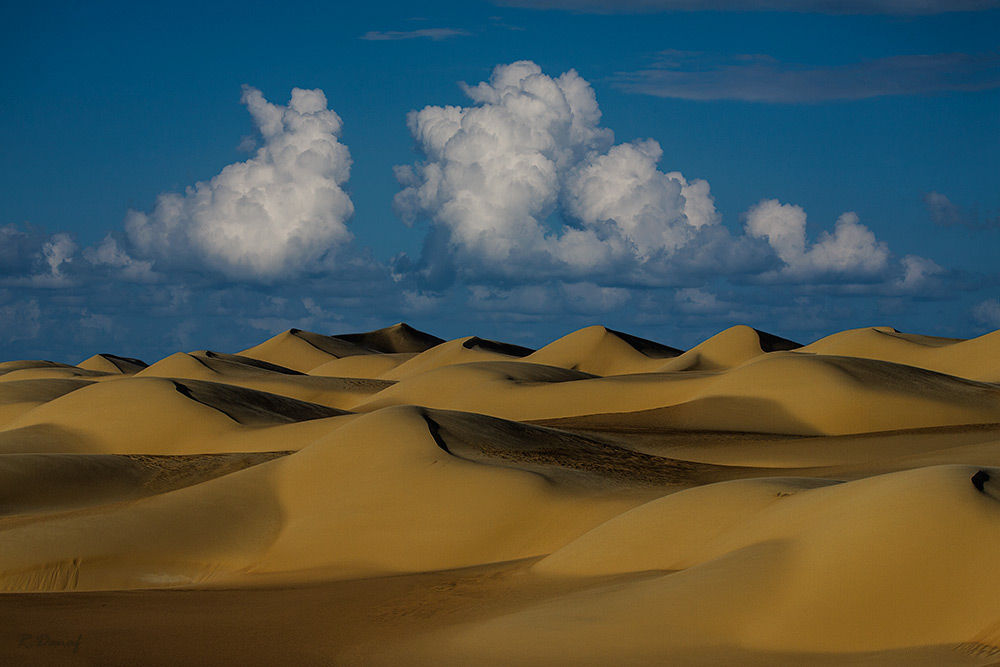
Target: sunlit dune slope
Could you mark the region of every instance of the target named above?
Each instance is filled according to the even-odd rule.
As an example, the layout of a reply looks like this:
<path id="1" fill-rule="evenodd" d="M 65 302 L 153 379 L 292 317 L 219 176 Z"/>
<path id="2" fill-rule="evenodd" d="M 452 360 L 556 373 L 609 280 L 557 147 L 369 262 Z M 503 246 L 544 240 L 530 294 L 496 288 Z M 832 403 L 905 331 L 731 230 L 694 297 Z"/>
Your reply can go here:
<path id="1" fill-rule="evenodd" d="M 147 367 L 147 364 L 141 360 L 133 358 L 104 353 L 95 355 L 76 365 L 78 368 L 106 373 L 117 373 L 126 375 L 133 374 Z"/>
<path id="2" fill-rule="evenodd" d="M 885 360 L 976 380 L 991 382 L 1000 382 L 1000 330 L 970 340 L 935 337 L 901 333 L 890 327 L 874 327 L 846 331 L 831 335 L 802 348 L 803 352 L 849 356 Z"/>
<path id="3" fill-rule="evenodd" d="M 302 372 L 307 372 L 331 360 L 360 355 L 369 355 L 383 353 L 416 353 L 425 351 L 439 344 L 442 340 L 401 323 L 387 328 L 365 333 L 330 336 L 294 329 L 284 332 L 258 345 L 243 351 L 240 355 L 269 362 Z"/>
<path id="4" fill-rule="evenodd" d="M 24 414 L 54 399 L 86 386 L 93 384 L 92 380 L 80 378 L 70 378 L 64 379 L 49 378 L 43 379 L 16 380 L 5 383 L 0 394 L 0 429 Z"/>
<path id="5" fill-rule="evenodd" d="M 592 326 L 569 334 L 529 355 L 525 360 L 530 362 L 581 371 L 598 375 L 611 375 L 651 371 L 661 366 L 664 360 L 680 355 L 681 351 L 658 343 L 598 326 Z"/>
<path id="6" fill-rule="evenodd" d="M 431 370 L 468 363 L 487 361 L 509 361 L 525 359 L 532 353 L 530 349 L 480 338 L 472 336 L 446 342 L 422 353 L 385 372 L 381 377 L 395 380 L 420 374 Z"/>
<path id="7" fill-rule="evenodd" d="M 680 428 L 710 429 L 715 418 L 722 430 L 771 431 L 781 433 L 836 434 L 995 421 L 1000 407 L 1000 387 L 888 362 L 853 358 L 777 352 L 758 356 L 732 369 L 710 373 L 649 373 L 599 378 L 557 367 L 508 362 L 479 362 L 442 367 L 405 379 L 354 407 L 365 412 L 391 405 L 415 404 L 487 414 L 509 419 L 533 420 L 678 407 Z M 719 410 L 719 399 L 732 400 L 736 411 Z M 671 427 L 671 417 L 664 411 L 662 426 Z M 706 404 L 712 409 L 697 409 Z"/>
<path id="8" fill-rule="evenodd" d="M 724 369 L 734 367 L 765 353 L 801 348 L 800 344 L 738 324 L 712 337 L 657 368 L 661 371 L 694 371 L 703 370 L 707 371 Z"/>
<path id="9" fill-rule="evenodd" d="M 376 379 L 328 377 L 308 375 L 279 366 L 246 357 L 227 355 L 209 351 L 198 351 L 190 354 L 177 353 L 162 360 L 137 373 L 135 377 L 156 377 L 200 380 L 242 387 L 345 410 L 390 386 L 393 382 Z"/>
<path id="10" fill-rule="evenodd" d="M 33 409 L 8 424 L 0 433 L 0 453 L 50 452 L 79 453 L 167 454 L 244 451 L 245 439 L 232 436 L 255 428 L 337 416 L 346 413 L 336 409 L 230 385 L 192 380 L 174 380 L 155 378 L 130 378 L 114 382 L 96 383 L 65 394 Z M 46 428 L 71 434 L 72 438 L 50 438 L 43 443 L 33 438 L 24 443 L 17 436 L 20 431 Z"/>
<path id="11" fill-rule="evenodd" d="M 330 360 L 357 355 L 377 354 L 376 352 L 360 345 L 331 337 L 295 329 L 290 329 L 258 345 L 239 352 L 239 355 L 263 361 L 304 373 Z"/>
<path id="12" fill-rule="evenodd" d="M 600 573 L 661 572 L 656 575 L 567 597 L 495 620 L 459 636 L 465 652 L 488 636 L 504 659 L 493 664 L 542 664 L 555 659 L 592 664 L 615 662 L 615 648 L 623 643 L 646 658 L 663 651 L 664 645 L 688 645 L 709 642 L 783 651 L 861 651 L 998 639 L 996 601 L 1000 586 L 994 555 L 1000 546 L 1000 493 L 995 487 L 1000 471 L 990 468 L 982 491 L 971 482 L 980 469 L 961 465 L 919 469 L 842 484 L 806 479 L 767 479 L 711 484 L 650 502 L 601 525 L 538 563 L 534 570 L 554 576 L 592 576 Z"/>

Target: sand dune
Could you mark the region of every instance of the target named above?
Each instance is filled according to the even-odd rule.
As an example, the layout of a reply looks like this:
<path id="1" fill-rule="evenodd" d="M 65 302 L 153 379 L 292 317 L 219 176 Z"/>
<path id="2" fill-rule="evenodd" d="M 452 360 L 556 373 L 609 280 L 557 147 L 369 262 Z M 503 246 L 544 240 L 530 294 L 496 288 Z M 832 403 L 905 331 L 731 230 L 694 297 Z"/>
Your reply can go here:
<path id="1" fill-rule="evenodd" d="M 391 381 L 364 378 L 313 376 L 262 361 L 235 355 L 224 355 L 208 351 L 198 351 L 190 354 L 176 353 L 136 373 L 136 377 L 154 377 L 199 380 L 276 394 L 303 401 L 345 410 L 392 385 Z"/>
<path id="2" fill-rule="evenodd" d="M 847 331 L 831 335 L 802 348 L 803 352 L 861 357 L 889 361 L 975 380 L 1000 383 L 1000 331 L 990 333 L 974 339 L 967 340 L 935 337 L 901 333 L 890 327 L 875 327 Z"/>
<path id="3" fill-rule="evenodd" d="M 533 352 L 529 349 L 472 336 L 446 342 L 413 357 L 384 373 L 382 377 L 395 380 L 413 376 L 436 369 L 468 363 L 487 361 L 510 361 L 522 359 Z"/>
<path id="4" fill-rule="evenodd" d="M 598 326 L 592 326 L 569 334 L 533 353 L 525 361 L 577 370 L 598 375 L 613 375 L 655 370 L 667 359 L 678 356 L 682 351 L 658 343 Z"/>
<path id="5" fill-rule="evenodd" d="M 133 358 L 119 356 L 111 354 L 97 354 L 78 364 L 77 367 L 82 369 L 114 374 L 117 373 L 128 375 L 133 374 L 147 367 L 147 364 L 141 360 Z"/>
<path id="6" fill-rule="evenodd" d="M 677 371 L 718 370 L 734 367 L 765 353 L 801 348 L 800 344 L 742 325 L 738 325 L 721 332 L 659 367 L 659 371 Z"/>
<path id="7" fill-rule="evenodd" d="M 840 332 L 805 346 L 742 325 L 727 329 L 686 351 L 598 326 L 574 332 L 536 350 L 473 336 L 448 341 L 401 324 L 370 332 L 327 335 L 292 329 L 242 352 L 182 351 L 152 363 L 111 354 L 94 355 L 76 366 L 39 360 L 0 362 L 0 629 L 0 662 L 15 664 L 199 664 L 492 665 L 807 664 L 986 665 L 1000 662 L 1000 573 L 1000 331 L 967 341 L 921 336 L 883 327 Z M 17 637 L 52 637 L 49 653 L 28 652 Z"/>

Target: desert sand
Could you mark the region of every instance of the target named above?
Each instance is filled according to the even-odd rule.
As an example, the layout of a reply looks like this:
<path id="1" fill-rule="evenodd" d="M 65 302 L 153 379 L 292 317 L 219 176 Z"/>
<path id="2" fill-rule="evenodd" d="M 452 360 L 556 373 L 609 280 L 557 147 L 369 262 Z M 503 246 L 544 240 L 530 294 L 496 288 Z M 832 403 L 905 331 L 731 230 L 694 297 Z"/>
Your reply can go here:
<path id="1" fill-rule="evenodd" d="M 807 345 L 737 325 L 686 351 L 598 326 L 578 330 L 537 350 L 473 336 L 447 341 L 400 324 L 375 331 L 332 336 L 292 329 L 244 351 L 181 351 L 153 363 L 113 354 L 94 355 L 75 366 L 40 360 L 0 362 L 0 665 L 937 665 L 1000 665 L 1000 331 L 969 340 L 928 337 L 879 326 L 836 333 Z"/>

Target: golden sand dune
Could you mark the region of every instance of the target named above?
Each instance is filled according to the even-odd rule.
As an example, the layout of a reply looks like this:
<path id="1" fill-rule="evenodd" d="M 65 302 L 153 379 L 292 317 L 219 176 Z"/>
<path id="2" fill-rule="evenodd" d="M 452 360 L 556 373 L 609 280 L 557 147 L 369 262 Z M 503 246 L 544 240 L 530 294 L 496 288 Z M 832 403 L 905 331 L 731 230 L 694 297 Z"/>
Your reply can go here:
<path id="1" fill-rule="evenodd" d="M 308 402 L 345 410 L 392 385 L 391 381 L 363 378 L 312 376 L 266 362 L 236 355 L 226 355 L 209 351 L 198 351 L 190 354 L 176 353 L 136 373 L 135 377 L 155 377 L 200 380 L 272 393 Z"/>
<path id="2" fill-rule="evenodd" d="M 93 383 L 91 379 L 75 378 L 47 378 L 37 379 L 16 380 L 5 383 L 4 389 L 0 393 L 0 428 L 33 409 L 58 397 Z"/>
<path id="3" fill-rule="evenodd" d="M 20 361 L 0 364 L 0 382 L 8 382 L 26 380 L 65 379 L 80 379 L 101 380 L 122 375 L 120 370 L 109 371 L 93 370 L 65 364 L 43 361 Z"/>
<path id="4" fill-rule="evenodd" d="M 143 377 L 93 384 L 62 395 L 27 412 L 0 430 L 0 453 L 67 453 L 176 454 L 239 451 L 245 440 L 242 433 L 262 427 L 293 423 L 347 414 L 340 410 L 232 385 L 192 380 L 177 380 Z M 42 443 L 32 440 L 24 444 L 16 437 L 19 433 L 44 427 L 73 435 L 71 439 L 51 438 Z"/>
<path id="5" fill-rule="evenodd" d="M 992 382 L 1000 382 L 1000 330 L 970 340 L 944 338 L 901 333 L 890 327 L 874 327 L 847 331 L 831 335 L 802 348 L 803 352 L 861 357 L 895 362 L 971 379 Z"/>
<path id="6" fill-rule="evenodd" d="M 718 370 L 734 367 L 765 353 L 800 348 L 800 344 L 742 325 L 738 325 L 725 330 L 660 366 L 657 370 L 668 371 Z"/>
<path id="7" fill-rule="evenodd" d="M 472 336 L 445 342 L 404 361 L 397 366 L 385 372 L 382 377 L 395 380 L 416 375 L 436 369 L 467 363 L 487 361 L 510 361 L 522 359 L 531 354 L 532 350 L 517 346 L 484 339 Z"/>
<path id="8" fill-rule="evenodd" d="M 987 665 L 1000 661 L 1000 377 L 998 332 L 966 341 L 903 334 L 884 327 L 838 333 L 806 346 L 747 327 L 735 326 L 686 351 L 596 326 L 573 332 L 536 351 L 473 336 L 447 341 L 399 324 L 378 331 L 330 336 L 293 329 L 237 354 L 202 350 L 175 354 L 151 364 L 111 354 L 98 354 L 75 366 L 44 361 L 0 362 L 0 664 L 690 665 Z"/>
<path id="9" fill-rule="evenodd" d="M 658 343 L 598 326 L 592 326 L 572 333 L 546 346 L 527 357 L 526 361 L 587 372 L 599 375 L 614 375 L 655 370 L 663 364 L 663 360 L 678 356 L 682 351 Z"/>
<path id="10" fill-rule="evenodd" d="M 327 336 L 293 328 L 239 354 L 284 366 L 303 372 L 306 372 L 334 359 L 363 355 L 386 353 L 419 353 L 431 348 L 444 341 L 436 337 L 418 331 L 402 323 L 387 328 L 361 334 L 350 334 L 338 336 Z"/>
<path id="11" fill-rule="evenodd" d="M 147 367 L 146 363 L 138 359 L 109 354 L 97 354 L 78 364 L 77 367 L 83 369 L 115 374 L 115 373 L 128 375 L 133 374 Z"/>
<path id="12" fill-rule="evenodd" d="M 355 406 L 354 410 L 367 411 L 392 405 L 421 404 L 431 407 L 481 413 L 516 420 L 536 420 L 606 413 L 627 413 L 661 408 L 661 427 L 811 434 L 837 434 L 994 421 L 1000 406 L 1000 387 L 897 364 L 866 359 L 777 352 L 755 357 L 732 369 L 707 373 L 646 373 L 598 378 L 579 371 L 522 362 L 475 362 L 441 367 L 403 380 Z M 679 414 L 674 424 L 671 409 Z"/>

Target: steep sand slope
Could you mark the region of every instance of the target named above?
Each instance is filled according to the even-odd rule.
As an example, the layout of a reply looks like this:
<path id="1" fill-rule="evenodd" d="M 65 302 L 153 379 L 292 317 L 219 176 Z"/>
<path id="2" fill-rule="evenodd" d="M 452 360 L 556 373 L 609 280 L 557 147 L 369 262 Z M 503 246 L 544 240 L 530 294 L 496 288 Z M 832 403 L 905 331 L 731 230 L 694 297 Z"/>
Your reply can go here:
<path id="1" fill-rule="evenodd" d="M 256 428 L 338 416 L 346 413 L 331 408 L 234 386 L 190 380 L 179 381 L 156 378 L 130 378 L 114 382 L 96 383 L 63 395 L 33 409 L 6 426 L 0 433 L 0 453 L 27 453 L 38 452 L 61 453 L 174 454 L 241 451 L 257 451 L 240 449 L 253 440 L 242 435 Z M 41 428 L 72 435 L 68 438 L 51 437 L 42 442 L 37 439 L 22 441 L 16 435 Z M 292 449 L 286 446 L 273 449 Z"/>
<path id="2" fill-rule="evenodd" d="M 360 345 L 331 337 L 295 329 L 290 329 L 258 345 L 238 353 L 239 355 L 268 362 L 304 373 L 330 360 L 357 355 L 376 354 L 376 352 Z"/>
<path id="3" fill-rule="evenodd" d="M 650 371 L 659 368 L 665 359 L 680 355 L 681 351 L 658 343 L 598 326 L 592 326 L 569 334 L 531 354 L 525 360 L 534 363 L 576 370 L 598 375 L 612 375 Z"/>
<path id="4" fill-rule="evenodd" d="M 417 330 L 405 323 L 398 323 L 389 327 L 369 332 L 337 335 L 334 338 L 357 344 L 381 353 L 418 353 L 423 352 L 446 341 L 430 334 Z"/>
<path id="5" fill-rule="evenodd" d="M 146 363 L 138 359 L 110 354 L 105 353 L 95 355 L 76 365 L 78 368 L 108 373 L 116 373 L 126 375 L 133 374 L 148 366 Z"/>
<path id="6" fill-rule="evenodd" d="M 456 457 L 439 447 L 421 410 L 403 406 L 346 423 L 296 453 L 243 471 L 144 499 L 139 502 L 12 525 L 0 550 L 0 581 L 8 588 L 118 588 L 148 584 L 170 572 L 171 584 L 219 578 L 230 579 L 244 570 L 262 574 L 323 570 L 325 577 L 370 576 L 383 573 L 435 570 L 522 558 L 549 552 L 593 526 L 640 502 L 639 497 L 617 493 L 571 492 L 537 474 L 508 466 L 483 465 Z M 60 465 L 108 464 L 106 459 L 84 462 L 62 458 Z M 264 512 L 267 522 L 252 517 L 250 512 Z"/>
<path id="7" fill-rule="evenodd" d="M 709 371 L 729 368 L 737 366 L 758 356 L 770 352 L 792 350 L 803 347 L 797 343 L 742 325 L 738 325 L 725 330 L 660 366 L 657 371 L 693 371 L 700 370 Z"/>
<path id="8" fill-rule="evenodd" d="M 312 376 L 261 361 L 235 355 L 224 355 L 208 351 L 200 351 L 189 354 L 176 353 L 137 373 L 134 377 L 155 377 L 199 380 L 236 386 L 284 396 L 329 407 L 346 410 L 393 384 L 388 380 Z M 360 355 L 366 357 L 377 355 Z"/>
<path id="9" fill-rule="evenodd" d="M 351 378 L 376 379 L 382 378 L 389 372 L 405 362 L 418 356 L 416 353 L 389 353 L 374 355 L 359 355 L 337 359 L 333 359 L 311 369 L 308 373 L 315 376 Z"/>
<path id="10" fill-rule="evenodd" d="M 874 327 L 851 330 L 833 334 L 802 348 L 803 352 L 849 356 L 885 360 L 986 382 L 1000 382 L 1000 330 L 969 340 L 944 338 L 901 333 L 890 327 Z"/>
<path id="11" fill-rule="evenodd" d="M 6 382 L 0 392 L 0 429 L 24 414 L 49 401 L 93 383 L 92 380 L 79 378 L 67 379 L 49 379 L 40 379 L 16 380 Z"/>
<path id="12" fill-rule="evenodd" d="M 513 361 L 527 357 L 532 351 L 526 348 L 472 336 L 449 341 L 439 345 L 412 358 L 385 372 L 381 377 L 394 380 L 410 377 L 436 369 L 468 363 L 487 361 Z"/>
<path id="13" fill-rule="evenodd" d="M 535 570 L 550 576 L 591 576 L 601 573 L 659 571 L 663 574 L 575 594 L 459 632 L 444 652 L 452 659 L 480 654 L 475 644 L 488 640 L 496 651 L 481 664 L 548 664 L 559 660 L 580 664 L 641 664 L 671 647 L 712 643 L 775 651 L 862 651 L 998 640 L 995 600 L 1000 591 L 1000 574 L 995 567 L 994 552 L 1000 545 L 1000 491 L 988 481 L 981 491 L 970 481 L 979 468 L 946 465 L 836 485 L 791 479 L 714 484 L 656 500 L 608 522 L 537 564 Z M 628 646 L 632 659 L 621 660 L 620 646 Z M 1000 470 L 990 469 L 990 478 L 1000 479 Z"/>

